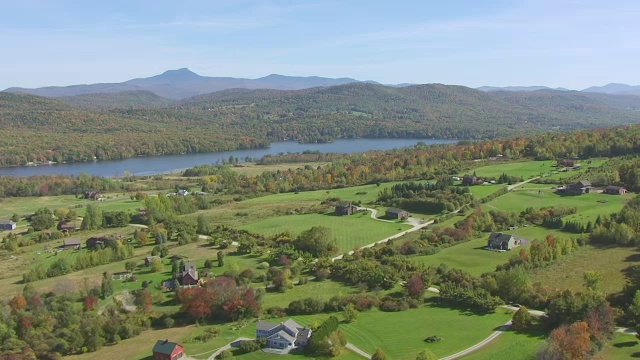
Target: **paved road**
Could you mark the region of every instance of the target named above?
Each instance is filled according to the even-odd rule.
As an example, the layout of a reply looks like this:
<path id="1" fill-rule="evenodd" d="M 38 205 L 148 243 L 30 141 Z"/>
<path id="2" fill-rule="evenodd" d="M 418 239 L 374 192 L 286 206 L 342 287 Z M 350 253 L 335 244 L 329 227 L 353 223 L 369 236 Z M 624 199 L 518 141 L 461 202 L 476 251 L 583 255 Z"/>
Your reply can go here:
<path id="1" fill-rule="evenodd" d="M 209 360 L 214 360 L 219 354 L 225 350 L 229 350 L 232 346 L 232 344 L 233 344 L 240 341 L 254 340 L 253 338 L 239 337 L 231 342 L 216 350 L 208 359 Z"/>
<path id="2" fill-rule="evenodd" d="M 507 330 L 511 325 L 511 321 L 509 321 L 503 325 L 496 331 L 482 341 L 464 350 L 459 352 L 439 359 L 440 360 L 451 360 L 458 359 L 467 355 L 485 346 L 491 342 Z"/>
<path id="3" fill-rule="evenodd" d="M 371 355 L 360 349 L 351 343 L 347 343 L 345 346 L 346 348 L 363 357 L 367 359 L 371 359 L 372 355 Z"/>
<path id="4" fill-rule="evenodd" d="M 539 176 L 514 184 L 508 186 L 507 189 L 509 191 L 513 190 L 515 188 L 530 182 L 534 180 L 541 178 Z"/>

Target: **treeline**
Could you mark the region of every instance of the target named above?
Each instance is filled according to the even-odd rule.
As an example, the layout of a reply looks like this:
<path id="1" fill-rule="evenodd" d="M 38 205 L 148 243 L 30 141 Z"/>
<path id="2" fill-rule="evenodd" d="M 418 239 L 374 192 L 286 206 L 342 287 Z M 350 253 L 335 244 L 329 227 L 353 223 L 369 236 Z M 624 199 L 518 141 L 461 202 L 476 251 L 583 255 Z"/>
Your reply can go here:
<path id="1" fill-rule="evenodd" d="M 454 187 L 451 177 L 441 177 L 434 183 L 424 182 L 426 183 L 408 182 L 393 185 L 391 188 L 386 188 L 380 191 L 376 203 L 397 207 L 410 211 L 425 213 L 436 214 L 447 211 L 451 212 L 471 202 L 473 198 L 467 187 Z"/>

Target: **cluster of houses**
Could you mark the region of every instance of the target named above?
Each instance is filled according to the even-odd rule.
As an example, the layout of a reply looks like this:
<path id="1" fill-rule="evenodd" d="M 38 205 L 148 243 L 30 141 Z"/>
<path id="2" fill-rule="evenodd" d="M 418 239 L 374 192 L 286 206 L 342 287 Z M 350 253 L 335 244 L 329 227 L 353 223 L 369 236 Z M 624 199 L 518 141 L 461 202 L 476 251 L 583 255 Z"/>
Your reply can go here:
<path id="1" fill-rule="evenodd" d="M 124 237 L 121 235 L 113 235 L 109 236 L 99 236 L 91 237 L 85 241 L 85 247 L 90 250 L 102 248 L 109 240 L 116 241 L 121 243 L 124 241 Z M 82 248 L 82 241 L 77 238 L 64 238 L 62 244 L 58 248 L 62 250 L 77 249 Z"/>
<path id="2" fill-rule="evenodd" d="M 566 195 L 580 195 L 589 193 L 597 191 L 590 181 L 586 180 L 581 180 L 579 181 L 565 186 L 561 186 L 556 189 L 558 193 Z M 627 191 L 624 187 L 618 186 L 610 185 L 601 190 L 604 194 L 616 195 L 624 195 Z"/>

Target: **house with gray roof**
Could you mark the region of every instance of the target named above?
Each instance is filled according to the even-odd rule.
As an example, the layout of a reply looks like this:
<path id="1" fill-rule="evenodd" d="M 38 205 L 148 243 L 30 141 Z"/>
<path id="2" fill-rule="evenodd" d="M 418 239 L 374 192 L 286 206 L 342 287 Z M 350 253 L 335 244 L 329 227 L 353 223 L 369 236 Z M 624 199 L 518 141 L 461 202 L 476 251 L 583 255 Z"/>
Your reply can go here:
<path id="1" fill-rule="evenodd" d="M 262 320 L 258 321 L 256 328 L 256 338 L 261 339 L 266 339 L 267 348 L 271 349 L 280 350 L 286 353 L 292 350 L 305 347 L 311 335 L 311 329 L 302 326 L 293 320 L 289 319 L 278 324 L 265 321 Z"/>
<path id="2" fill-rule="evenodd" d="M 489 237 L 487 245 L 487 250 L 501 251 L 505 251 L 510 250 L 518 246 L 528 244 L 527 240 L 523 239 L 511 234 L 507 234 L 499 232 L 492 232 Z"/>

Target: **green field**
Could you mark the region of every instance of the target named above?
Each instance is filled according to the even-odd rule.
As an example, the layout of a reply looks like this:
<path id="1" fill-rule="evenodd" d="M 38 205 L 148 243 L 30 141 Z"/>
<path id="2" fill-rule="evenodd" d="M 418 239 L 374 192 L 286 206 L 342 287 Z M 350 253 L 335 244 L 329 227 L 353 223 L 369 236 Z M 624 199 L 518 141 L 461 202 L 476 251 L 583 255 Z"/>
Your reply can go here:
<path id="1" fill-rule="evenodd" d="M 60 208 L 74 209 L 79 216 L 83 216 L 87 204 L 94 203 L 98 203 L 103 211 L 109 211 L 136 210 L 144 206 L 144 202 L 131 200 L 129 194 L 117 193 L 104 194 L 106 200 L 97 202 L 92 200 L 79 199 L 72 195 L 51 196 L 39 197 L 13 197 L 0 199 L 0 218 L 7 218 L 16 213 L 20 215 L 33 213 L 38 209 L 46 207 L 52 210 Z"/>
<path id="2" fill-rule="evenodd" d="M 600 286 L 602 291 L 608 294 L 620 291 L 626 283 L 629 276 L 639 276 L 634 268 L 640 266 L 640 250 L 634 247 L 613 247 L 603 248 L 587 247 L 565 259 L 543 268 L 537 269 L 532 272 L 532 282 L 540 282 L 545 285 L 557 288 L 567 288 L 580 291 L 583 287 L 583 273 L 588 270 L 595 270 L 602 274 L 604 279 Z"/>
<path id="3" fill-rule="evenodd" d="M 477 343 L 491 334 L 495 329 L 509 320 L 510 315 L 500 312 L 481 316 L 446 308 L 440 308 L 430 305 L 426 305 L 419 308 L 400 312 L 385 312 L 374 310 L 362 313 L 359 320 L 352 324 L 345 324 L 341 326 L 347 337 L 348 341 L 365 351 L 372 354 L 378 346 L 386 353 L 389 359 L 405 360 L 413 360 L 418 352 L 428 346 L 439 357 L 453 354 Z M 429 345 L 424 342 L 425 338 L 433 335 L 441 336 L 443 341 Z"/>
<path id="4" fill-rule="evenodd" d="M 608 345 L 598 354 L 601 359 L 614 360 L 622 360 L 634 358 L 640 358 L 640 343 L 635 336 L 626 334 L 617 334 L 616 338 L 610 341 Z"/>
<path id="5" fill-rule="evenodd" d="M 478 177 L 492 177 L 496 178 L 505 173 L 509 176 L 521 177 L 526 180 L 527 179 L 549 173 L 554 169 L 555 161 L 535 161 L 513 162 L 509 163 L 501 162 L 496 162 L 492 164 L 476 168 L 470 173 L 475 172 Z"/>
<path id="6" fill-rule="evenodd" d="M 268 308 L 274 306 L 286 307 L 294 300 L 312 297 L 326 301 L 335 296 L 343 296 L 358 292 L 354 288 L 331 280 L 330 280 L 326 280 L 321 282 L 312 281 L 303 285 L 297 285 L 283 293 L 277 292 L 267 292 L 263 300 L 263 308 Z"/>
<path id="7" fill-rule="evenodd" d="M 547 333 L 540 331 L 536 331 L 529 333 L 521 333 L 513 331 L 506 331 L 496 339 L 483 348 L 463 358 L 466 360 L 511 360 L 515 359 L 522 360 L 533 360 L 540 347 L 545 343 Z"/>
<path id="8" fill-rule="evenodd" d="M 246 200 L 245 203 L 250 204 L 279 203 L 294 203 L 297 201 L 322 201 L 328 198 L 332 198 L 336 197 L 346 201 L 361 201 L 364 203 L 370 203 L 376 200 L 379 192 L 385 188 L 389 188 L 398 182 L 391 182 L 389 183 L 383 183 L 379 186 L 374 184 L 336 189 L 311 191 L 307 191 L 296 193 L 285 193 L 277 194 Z"/>
<path id="9" fill-rule="evenodd" d="M 504 253 L 484 250 L 487 244 L 487 237 L 478 238 L 470 241 L 446 248 L 434 255 L 418 256 L 411 258 L 415 263 L 421 263 L 430 266 L 437 266 L 443 263 L 452 268 L 457 268 L 465 270 L 475 276 L 478 276 L 486 272 L 494 271 L 497 265 L 506 263 L 510 257 L 517 253 L 517 251 L 503 252 Z"/>
<path id="10" fill-rule="evenodd" d="M 604 216 L 621 210 L 625 203 L 634 197 L 634 194 L 616 195 L 610 195 L 599 193 L 593 193 L 576 196 L 561 196 L 555 193 L 550 185 L 538 185 L 538 187 L 533 187 L 537 184 L 528 184 L 530 185 L 521 189 L 516 189 L 483 205 L 486 210 L 498 210 L 520 212 L 529 207 L 536 209 L 544 207 L 577 207 L 577 213 L 563 218 L 565 220 L 577 220 L 585 223 L 590 220 L 593 221 L 600 215 Z"/>
<path id="11" fill-rule="evenodd" d="M 341 252 L 346 252 L 383 239 L 402 231 L 410 228 L 410 226 L 402 224 L 379 221 L 370 218 L 370 212 L 360 212 L 350 216 L 336 216 L 331 213 L 321 214 L 288 215 L 267 219 L 247 225 L 241 227 L 242 229 L 266 235 L 271 235 L 288 230 L 295 236 L 303 231 L 315 226 L 324 226 L 332 229 L 333 235 L 335 236 L 337 244 Z"/>

